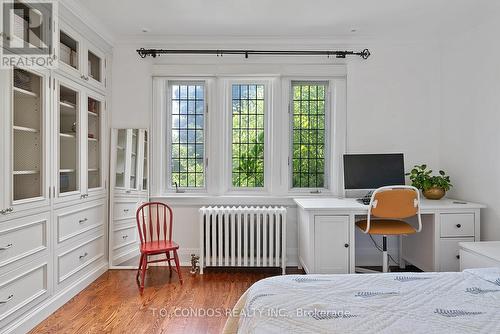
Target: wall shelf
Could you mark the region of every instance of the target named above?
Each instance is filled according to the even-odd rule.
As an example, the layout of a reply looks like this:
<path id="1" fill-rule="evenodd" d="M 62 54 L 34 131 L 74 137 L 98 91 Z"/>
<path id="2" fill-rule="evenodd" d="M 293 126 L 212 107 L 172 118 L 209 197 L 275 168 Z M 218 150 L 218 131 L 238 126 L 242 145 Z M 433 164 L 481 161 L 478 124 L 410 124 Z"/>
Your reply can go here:
<path id="1" fill-rule="evenodd" d="M 60 169 L 60 173 L 73 173 L 77 171 L 74 169 Z"/>
<path id="2" fill-rule="evenodd" d="M 14 175 L 33 175 L 38 174 L 41 172 L 38 170 L 18 170 L 13 172 Z"/>
<path id="3" fill-rule="evenodd" d="M 73 104 L 66 102 L 60 101 L 59 103 L 61 107 L 62 107 L 70 109 L 74 109 L 72 110 L 76 109 L 76 106 Z"/>
<path id="4" fill-rule="evenodd" d="M 76 134 L 65 133 L 61 133 L 59 134 L 61 138 L 77 139 L 76 138 Z"/>
<path id="5" fill-rule="evenodd" d="M 13 126 L 13 129 L 17 131 L 28 132 L 33 133 L 37 133 L 40 131 L 38 130 L 33 128 L 18 126 Z"/>
<path id="6" fill-rule="evenodd" d="M 13 89 L 15 93 L 18 93 L 28 97 L 32 97 L 37 98 L 38 96 L 39 95 L 35 93 L 15 86 L 14 85 Z"/>
<path id="7" fill-rule="evenodd" d="M 95 112 L 89 111 L 88 112 L 88 113 L 90 116 L 99 117 L 99 114 Z"/>

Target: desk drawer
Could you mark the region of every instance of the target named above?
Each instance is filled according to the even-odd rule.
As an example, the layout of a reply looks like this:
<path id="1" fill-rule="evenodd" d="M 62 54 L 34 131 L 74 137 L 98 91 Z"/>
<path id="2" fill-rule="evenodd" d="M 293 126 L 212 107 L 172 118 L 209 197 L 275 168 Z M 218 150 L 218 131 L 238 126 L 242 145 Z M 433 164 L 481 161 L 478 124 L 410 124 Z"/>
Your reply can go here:
<path id="1" fill-rule="evenodd" d="M 135 202 L 123 202 L 119 201 L 121 202 L 115 202 L 114 204 L 113 215 L 113 219 L 131 218 L 135 218 L 136 212 L 138 206 L 138 202 L 134 201 Z"/>
<path id="2" fill-rule="evenodd" d="M 82 243 L 75 247 L 57 255 L 58 277 L 58 282 L 59 284 L 63 282 L 79 272 L 89 265 L 100 259 L 104 256 L 104 240 L 102 232 L 98 235 L 93 237 L 89 240 Z"/>
<path id="3" fill-rule="evenodd" d="M 101 201 L 101 203 L 89 206 L 84 206 L 72 207 L 69 209 L 62 210 L 57 213 L 57 227 L 58 231 L 57 233 L 58 243 L 61 243 L 67 240 L 80 235 L 86 232 L 99 227 L 104 224 L 106 214 L 105 211 L 105 203 Z"/>
<path id="4" fill-rule="evenodd" d="M 2 223 L 0 229 L 0 273 L 8 270 L 7 266 L 14 265 L 19 266 L 21 260 L 29 261 L 28 258 L 35 254 L 43 252 L 47 252 L 48 246 L 48 233 L 50 213 L 43 213 L 35 216 L 30 216 Z"/>
<path id="5" fill-rule="evenodd" d="M 7 323 L 20 317 L 28 308 L 32 307 L 49 296 L 48 284 L 49 280 L 48 276 L 49 272 L 47 262 L 41 263 L 38 261 L 19 268 L 0 277 L 0 328 L 4 328 Z"/>
<path id="6" fill-rule="evenodd" d="M 441 214 L 440 229 L 440 237 L 474 237 L 474 213 L 461 213 L 453 214 Z"/>
<path id="7" fill-rule="evenodd" d="M 439 272 L 455 272 L 460 270 L 460 259 L 459 242 L 473 242 L 475 238 L 471 237 L 472 238 L 441 238 L 439 248 Z"/>

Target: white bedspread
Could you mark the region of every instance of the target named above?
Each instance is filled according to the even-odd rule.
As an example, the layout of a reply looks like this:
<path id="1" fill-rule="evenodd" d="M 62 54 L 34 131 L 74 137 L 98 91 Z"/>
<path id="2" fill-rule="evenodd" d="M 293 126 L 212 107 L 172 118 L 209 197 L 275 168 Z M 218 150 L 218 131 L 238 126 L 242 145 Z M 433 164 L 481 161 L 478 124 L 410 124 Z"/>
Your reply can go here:
<path id="1" fill-rule="evenodd" d="M 344 275 L 293 275 L 268 278 L 255 283 L 246 293 L 246 299 L 239 320 L 238 333 L 433 333 L 500 333 L 500 268 L 495 268 L 467 270 L 459 273 L 400 273 Z"/>

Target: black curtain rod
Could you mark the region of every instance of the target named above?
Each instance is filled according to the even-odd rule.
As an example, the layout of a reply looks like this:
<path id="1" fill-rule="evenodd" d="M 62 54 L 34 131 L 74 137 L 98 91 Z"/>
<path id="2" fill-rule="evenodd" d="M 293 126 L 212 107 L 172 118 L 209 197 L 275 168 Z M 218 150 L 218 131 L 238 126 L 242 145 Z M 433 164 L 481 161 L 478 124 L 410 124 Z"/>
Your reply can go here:
<path id="1" fill-rule="evenodd" d="M 353 51 L 343 51 L 337 50 L 327 51 L 316 51 L 312 50 L 302 51 L 295 51 L 257 50 L 182 50 L 170 49 L 172 50 L 160 49 L 149 49 L 141 48 L 136 50 L 141 58 L 145 58 L 147 56 L 151 56 L 155 58 L 160 55 L 169 54 L 184 54 L 207 55 L 215 55 L 219 56 L 228 55 L 244 55 L 246 59 L 251 55 L 279 55 L 286 56 L 290 55 L 307 56 L 328 56 L 326 57 L 334 56 L 337 58 L 345 58 L 352 55 L 359 56 L 364 59 L 368 59 L 371 54 L 369 50 L 365 49 L 359 52 Z"/>

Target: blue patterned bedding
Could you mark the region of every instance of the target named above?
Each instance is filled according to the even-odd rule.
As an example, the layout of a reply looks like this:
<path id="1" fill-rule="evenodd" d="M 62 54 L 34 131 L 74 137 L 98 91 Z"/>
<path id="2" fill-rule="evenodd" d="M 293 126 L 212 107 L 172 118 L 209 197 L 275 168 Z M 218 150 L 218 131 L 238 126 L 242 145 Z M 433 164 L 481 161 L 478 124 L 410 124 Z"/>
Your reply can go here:
<path id="1" fill-rule="evenodd" d="M 237 333 L 433 333 L 500 333 L 500 268 L 487 268 L 485 269 L 473 269 L 457 273 L 402 273 L 347 275 L 293 275 L 268 278 L 255 283 L 242 298 Z"/>

